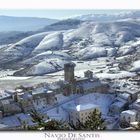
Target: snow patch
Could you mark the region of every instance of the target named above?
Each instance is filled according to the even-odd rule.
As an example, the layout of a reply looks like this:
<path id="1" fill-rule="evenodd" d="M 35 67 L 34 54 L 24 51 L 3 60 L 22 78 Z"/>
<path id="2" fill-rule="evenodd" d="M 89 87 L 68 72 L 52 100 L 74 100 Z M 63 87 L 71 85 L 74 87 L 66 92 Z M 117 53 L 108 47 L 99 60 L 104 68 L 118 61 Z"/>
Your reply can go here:
<path id="1" fill-rule="evenodd" d="M 139 72 L 140 70 L 140 60 L 136 61 L 133 63 L 133 67 L 129 70 L 132 72 Z"/>

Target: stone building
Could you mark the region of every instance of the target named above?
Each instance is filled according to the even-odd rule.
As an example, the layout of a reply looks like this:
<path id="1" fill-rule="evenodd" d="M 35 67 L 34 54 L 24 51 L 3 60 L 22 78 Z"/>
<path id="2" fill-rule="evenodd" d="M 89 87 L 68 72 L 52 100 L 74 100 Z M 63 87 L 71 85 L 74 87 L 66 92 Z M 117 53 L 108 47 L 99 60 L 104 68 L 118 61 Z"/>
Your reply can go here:
<path id="1" fill-rule="evenodd" d="M 55 93 L 53 91 L 46 89 L 39 87 L 41 88 L 36 88 L 38 89 L 33 90 L 32 94 L 33 98 L 33 103 L 35 107 L 36 108 L 40 108 L 44 107 L 48 105 L 53 105 L 55 102 Z"/>
<path id="2" fill-rule="evenodd" d="M 121 112 L 120 117 L 120 122 L 121 122 L 125 121 L 129 123 L 134 122 L 136 121 L 137 117 L 137 111 L 135 110 L 128 110 Z"/>
<path id="3" fill-rule="evenodd" d="M 73 63 L 68 63 L 64 65 L 64 80 L 65 80 L 61 86 L 61 87 L 63 90 L 63 94 L 67 96 L 69 96 L 71 94 L 82 93 L 86 93 L 97 92 L 106 93 L 108 91 L 109 87 L 106 83 L 102 83 L 97 77 L 94 76 L 93 78 L 93 72 L 89 70 L 84 73 L 84 77 L 75 77 L 74 74 L 74 70 L 75 64 Z"/>
<path id="4" fill-rule="evenodd" d="M 0 101 L 0 109 L 3 113 L 4 116 L 10 115 L 18 113 L 22 112 L 21 111 L 21 109 L 19 105 L 17 105 L 19 104 L 13 101 L 15 100 L 9 99 L 5 100 Z"/>
<path id="5" fill-rule="evenodd" d="M 74 94 L 75 94 L 77 93 L 76 89 L 77 91 L 77 86 L 76 82 L 72 83 L 71 83 L 64 81 L 63 85 L 61 85 L 63 95 L 68 96 Z M 82 91 L 82 90 L 81 89 L 81 91 Z"/>
<path id="6" fill-rule="evenodd" d="M 131 95 L 127 93 L 122 93 L 118 94 L 118 95 L 116 99 L 120 101 L 127 101 L 129 105 L 131 103 L 132 103 L 133 100 L 132 99 Z"/>
<path id="7" fill-rule="evenodd" d="M 102 82 L 98 80 L 95 81 L 95 80 L 83 78 L 85 80 L 82 80 L 82 78 L 76 81 L 76 93 L 92 93 L 96 92 L 103 93 L 107 93 L 108 92 L 108 88 L 109 88 L 107 85 L 107 84 L 100 83 Z"/>
<path id="8" fill-rule="evenodd" d="M 130 105 L 130 108 L 137 110 L 139 113 L 140 111 L 140 99 L 138 99 Z"/>
<path id="9" fill-rule="evenodd" d="M 94 104 L 81 104 L 77 105 L 72 105 L 65 107 L 65 110 L 68 112 L 69 116 L 69 122 L 75 125 L 79 122 L 77 121 L 83 122 L 83 123 L 87 120 L 89 115 L 94 111 L 96 110 L 97 113 L 100 113 L 100 109 L 99 106 L 98 106 Z"/>
<path id="10" fill-rule="evenodd" d="M 132 101 L 136 101 L 137 97 L 140 93 L 140 90 L 136 90 L 135 89 L 131 90 L 126 90 L 127 93 L 131 95 Z"/>
<path id="11" fill-rule="evenodd" d="M 16 99 L 17 103 L 19 103 L 20 107 L 21 107 L 23 112 L 29 112 L 34 109 L 33 102 L 33 98 L 31 94 L 31 93 L 26 92 L 28 93 L 21 92 L 23 93 L 18 93 L 16 94 L 17 98 L 16 96 L 17 101 Z"/>
<path id="12" fill-rule="evenodd" d="M 5 131 L 10 130 L 23 130 L 23 129 L 25 130 L 28 126 L 32 126 L 37 124 L 38 123 L 34 123 L 32 120 L 31 116 L 29 114 L 19 113 L 14 115 L 4 117 L 1 119 L 0 120 L 0 130 L 7 130 Z"/>
<path id="13" fill-rule="evenodd" d="M 38 109 L 45 107 L 48 105 L 52 105 L 54 104 L 56 99 L 55 100 L 55 95 L 56 93 L 43 87 L 36 87 L 38 88 L 34 88 L 31 92 L 26 92 L 28 91 L 25 92 L 21 91 L 16 93 L 13 97 L 14 101 L 17 102 L 22 109 L 23 112 L 30 112 L 31 110 Z"/>
<path id="14" fill-rule="evenodd" d="M 84 77 L 86 77 L 90 79 L 93 79 L 93 72 L 89 70 L 84 72 Z"/>
<path id="15" fill-rule="evenodd" d="M 109 112 L 112 114 L 116 114 L 117 115 L 121 113 L 119 112 L 122 112 L 125 108 L 127 105 L 127 101 L 120 101 L 116 100 L 115 102 L 111 104 L 109 108 Z"/>

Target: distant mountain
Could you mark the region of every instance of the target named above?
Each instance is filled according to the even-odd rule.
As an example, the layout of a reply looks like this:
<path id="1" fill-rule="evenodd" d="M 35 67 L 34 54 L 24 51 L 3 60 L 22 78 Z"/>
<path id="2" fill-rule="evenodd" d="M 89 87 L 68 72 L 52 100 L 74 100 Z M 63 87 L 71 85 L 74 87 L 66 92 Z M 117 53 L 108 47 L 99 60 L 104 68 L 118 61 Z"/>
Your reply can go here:
<path id="1" fill-rule="evenodd" d="M 81 22 L 77 20 L 71 20 L 63 21 L 56 23 L 50 31 L 47 31 L 46 26 L 43 31 L 37 32 L 33 35 L 29 35 L 17 42 L 12 44 L 2 45 L 0 47 L 0 64 L 1 68 L 9 68 L 18 69 L 22 68 L 22 70 L 16 72 L 15 75 L 39 75 L 56 71 L 63 69 L 63 64 L 72 60 L 91 60 L 95 58 L 102 57 L 118 57 L 133 54 L 139 50 L 140 50 L 140 18 L 135 19 L 125 19 L 117 21 L 111 22 L 104 22 L 96 23 L 93 21 L 85 21 Z M 65 25 L 63 29 L 63 25 Z"/>
<path id="2" fill-rule="evenodd" d="M 30 30 L 31 29 L 34 31 L 3 31 L 3 33 L 0 29 L 0 45 L 15 43 L 18 41 L 19 41 L 24 38 L 34 34 L 48 31 L 57 31 L 66 30 L 78 28 L 78 27 L 81 23 L 81 21 L 79 20 L 73 19 L 70 19 L 66 20 L 58 21 L 54 23 L 53 23 L 50 25 L 49 26 L 47 22 L 45 25 L 45 26 L 40 25 L 41 27 L 39 29 L 35 30 L 33 30 L 31 26 Z M 12 27 L 9 25 L 11 29 L 9 30 L 12 30 Z M 29 25 L 28 23 L 27 27 Z M 32 23 L 35 24 L 37 23 Z M 17 27 L 16 30 L 18 29 Z M 38 17 L 37 19 L 39 19 Z M 0 22 L 1 24 L 1 20 Z"/>
<path id="3" fill-rule="evenodd" d="M 45 26 L 45 27 L 38 31 L 41 31 L 39 32 L 44 31 L 53 31 L 66 30 L 78 28 L 78 26 L 83 22 L 81 20 L 75 19 L 65 19 L 67 20 L 62 20 L 57 22 L 50 25 Z"/>
<path id="4" fill-rule="evenodd" d="M 92 14 L 77 16 L 72 19 L 78 19 L 84 21 L 89 21 L 102 22 L 113 21 L 125 19 L 130 18 L 140 18 L 140 11 L 132 11 L 128 12 L 122 12 L 118 13 L 106 14 Z"/>
<path id="5" fill-rule="evenodd" d="M 44 18 L 28 17 L 18 17 L 4 16 L 0 16 L 0 32 L 11 31 L 33 31 L 38 30 L 44 27 L 45 26 L 52 24 L 58 21 L 59 20 L 53 19 Z"/>

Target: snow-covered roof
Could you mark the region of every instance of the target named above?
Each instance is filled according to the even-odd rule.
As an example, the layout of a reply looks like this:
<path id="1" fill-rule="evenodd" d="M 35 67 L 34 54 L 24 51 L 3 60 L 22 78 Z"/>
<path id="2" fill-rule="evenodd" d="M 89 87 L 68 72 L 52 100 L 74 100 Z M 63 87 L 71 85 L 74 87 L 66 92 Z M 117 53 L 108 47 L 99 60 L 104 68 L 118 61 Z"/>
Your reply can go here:
<path id="1" fill-rule="evenodd" d="M 94 73 L 92 71 L 88 70 L 83 73 Z"/>
<path id="2" fill-rule="evenodd" d="M 135 89 L 125 88 L 124 88 L 120 88 L 122 89 L 118 89 L 117 91 L 123 93 L 127 93 L 133 95 L 137 94 L 136 95 L 140 92 L 140 90 L 136 88 Z"/>
<path id="3" fill-rule="evenodd" d="M 23 120 L 27 121 L 28 125 L 31 125 L 29 126 L 37 124 L 33 122 L 31 116 L 27 114 L 21 113 L 20 113 L 12 116 L 5 117 L 1 119 L 0 120 L 0 129 L 9 128 L 20 127 L 22 125 L 21 122 L 21 121 L 25 121 Z"/>
<path id="4" fill-rule="evenodd" d="M 127 103 L 125 102 L 118 101 L 114 102 L 111 106 L 116 106 L 120 108 L 121 108 Z"/>
<path id="5" fill-rule="evenodd" d="M 2 100 L 1 102 L 3 105 L 10 104 L 10 101 L 8 100 Z"/>
<path id="6" fill-rule="evenodd" d="M 20 98 L 26 99 L 32 97 L 32 95 L 31 94 L 27 92 L 28 93 L 21 92 L 23 93 L 19 93 L 17 94 L 21 97 Z"/>
<path id="7" fill-rule="evenodd" d="M 15 90 L 11 89 L 6 89 L 5 92 L 12 94 L 16 92 Z"/>
<path id="8" fill-rule="evenodd" d="M 90 79 L 86 77 L 75 77 L 76 81 L 77 82 L 88 81 Z"/>
<path id="9" fill-rule="evenodd" d="M 28 125 L 33 125 L 37 124 L 33 122 L 31 116 L 27 114 L 21 113 L 14 115 L 21 121 L 27 121 Z"/>
<path id="10" fill-rule="evenodd" d="M 129 95 L 131 94 L 125 93 L 117 95 L 121 98 L 126 99 L 127 99 L 131 96 Z"/>
<path id="11" fill-rule="evenodd" d="M 122 97 L 117 97 L 114 99 L 120 102 L 127 102 L 127 99 L 121 98 Z"/>
<path id="12" fill-rule="evenodd" d="M 76 105 L 68 106 L 68 109 L 77 111 L 79 111 L 77 112 L 82 111 L 90 109 L 99 108 L 99 106 L 95 104 L 88 103 L 86 104 L 82 104 Z"/>
<path id="13" fill-rule="evenodd" d="M 140 109 L 140 99 L 137 99 L 132 105 L 131 107 L 134 108 L 138 109 L 139 107 Z"/>
<path id="14" fill-rule="evenodd" d="M 71 62 L 64 64 L 64 66 L 67 66 L 70 67 L 68 66 L 72 67 L 70 66 L 75 67 L 76 66 L 75 63 Z"/>
<path id="15" fill-rule="evenodd" d="M 124 111 L 120 114 L 125 114 L 136 115 L 137 111 L 135 110 L 126 110 Z"/>
<path id="16" fill-rule="evenodd" d="M 94 108 L 98 108 L 98 106 L 94 104 L 87 104 L 85 105 L 77 105 L 76 107 L 77 111 L 85 110 Z"/>
<path id="17" fill-rule="evenodd" d="M 32 91 L 32 95 L 40 94 L 43 93 L 47 93 L 47 89 L 43 87 L 38 87 L 40 88 L 37 88 Z"/>
<path id="18" fill-rule="evenodd" d="M 137 99 L 135 102 L 135 103 L 140 105 L 140 99 Z"/>
<path id="19" fill-rule="evenodd" d="M 11 94 L 6 92 L 7 91 L 0 91 L 0 100 L 3 99 L 7 98 L 11 96 Z"/>
<path id="20" fill-rule="evenodd" d="M 92 81 L 87 81 L 89 82 L 84 82 L 77 84 L 80 86 L 84 88 L 85 89 L 93 88 L 101 85 L 101 82 L 99 81 L 94 81 L 96 82 Z"/>
<path id="21" fill-rule="evenodd" d="M 6 125 L 7 127 L 12 128 L 10 127 L 14 128 L 12 127 L 17 127 L 21 125 L 20 122 L 16 116 L 8 116 L 10 117 L 5 117 L 0 120 L 0 124 Z"/>
<path id="22" fill-rule="evenodd" d="M 24 88 L 29 88 L 33 86 L 29 84 L 29 83 L 27 84 L 22 84 L 23 89 Z"/>
<path id="23" fill-rule="evenodd" d="M 49 90 L 48 89 L 47 93 L 53 93 L 53 91 Z"/>
<path id="24" fill-rule="evenodd" d="M 138 94 L 140 91 L 140 90 L 135 89 L 131 90 L 130 89 L 126 91 L 127 93 L 132 94 Z"/>
<path id="25" fill-rule="evenodd" d="M 57 83 L 53 83 L 49 84 L 49 89 L 53 90 L 61 88 L 59 87 L 61 86 Z M 64 82 L 66 82 L 65 80 Z"/>
<path id="26" fill-rule="evenodd" d="M 22 89 L 16 89 L 16 92 L 22 92 L 24 90 Z"/>
<path id="27" fill-rule="evenodd" d="M 8 127 L 7 125 L 0 123 L 0 129 L 4 129 Z"/>

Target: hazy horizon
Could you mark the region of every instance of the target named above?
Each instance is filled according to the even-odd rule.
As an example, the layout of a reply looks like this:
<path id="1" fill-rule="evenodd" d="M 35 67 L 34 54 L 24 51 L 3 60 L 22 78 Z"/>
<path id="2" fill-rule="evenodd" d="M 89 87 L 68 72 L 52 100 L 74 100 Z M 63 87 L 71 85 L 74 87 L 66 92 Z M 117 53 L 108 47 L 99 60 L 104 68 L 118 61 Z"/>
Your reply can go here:
<path id="1" fill-rule="evenodd" d="M 24 10 L 22 9 L 11 9 L 13 10 L 9 9 L 10 10 L 6 9 L 7 10 L 0 10 L 0 16 L 6 16 L 23 17 L 34 17 L 45 18 L 58 19 L 62 19 L 69 18 L 74 16 L 90 14 L 108 14 L 124 12 L 135 11 L 137 10 L 118 10 L 120 9 L 116 10 L 94 10 L 78 9 L 73 10 L 75 9 L 73 9 L 69 10 L 71 9 L 66 10 L 68 9 L 59 10 L 55 9 L 50 10 L 42 9 L 38 10 L 40 9 L 31 9 L 33 10 L 29 9 Z"/>

